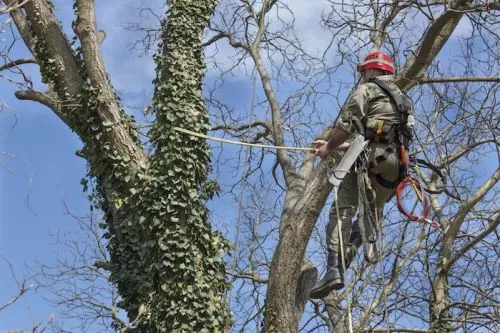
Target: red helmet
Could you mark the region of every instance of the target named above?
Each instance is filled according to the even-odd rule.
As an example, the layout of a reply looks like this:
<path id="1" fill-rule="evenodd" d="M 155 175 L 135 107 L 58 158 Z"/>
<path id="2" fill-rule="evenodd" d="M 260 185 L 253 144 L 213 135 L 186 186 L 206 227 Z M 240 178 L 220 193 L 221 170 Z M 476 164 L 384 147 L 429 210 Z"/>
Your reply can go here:
<path id="1" fill-rule="evenodd" d="M 373 52 L 370 52 L 366 57 L 362 63 L 358 65 L 357 72 L 361 72 L 368 69 L 378 69 L 386 71 L 394 74 L 395 71 L 393 63 L 390 57 L 386 54 L 382 52 L 377 51 Z"/>

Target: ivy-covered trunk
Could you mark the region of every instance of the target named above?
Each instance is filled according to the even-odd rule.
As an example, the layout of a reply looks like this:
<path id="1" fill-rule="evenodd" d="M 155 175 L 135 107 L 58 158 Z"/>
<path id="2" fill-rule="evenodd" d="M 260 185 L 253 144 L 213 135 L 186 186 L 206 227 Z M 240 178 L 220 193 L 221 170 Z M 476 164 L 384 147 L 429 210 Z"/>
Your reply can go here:
<path id="1" fill-rule="evenodd" d="M 208 145 L 204 140 L 177 132 L 172 128 L 176 126 L 205 134 L 209 128 L 207 109 L 202 96 L 202 82 L 204 71 L 204 60 L 201 42 L 202 34 L 218 1 L 211 0 L 187 1 L 170 1 L 167 16 L 163 23 L 162 44 L 155 58 L 157 69 L 153 107 L 156 120 L 150 132 L 151 142 L 154 148 L 150 169 L 140 190 L 124 207 L 127 215 L 123 222 L 131 242 L 126 242 L 122 236 L 111 242 L 110 248 L 115 262 L 120 269 L 112 275 L 124 299 L 122 305 L 133 312 L 128 313 L 133 319 L 141 305 L 145 305 L 148 316 L 143 316 L 139 330 L 151 330 L 159 332 L 215 332 L 224 330 L 228 321 L 228 311 L 224 296 L 227 286 L 222 254 L 228 247 L 222 236 L 211 229 L 204 202 L 213 195 L 216 188 L 208 179 L 210 152 Z"/>
<path id="2" fill-rule="evenodd" d="M 208 130 L 208 116 L 201 90 L 204 70 L 203 50 L 201 44 L 202 34 L 217 4 L 216 0 L 187 0 L 167 1 L 168 11 L 162 26 L 162 44 L 156 57 L 157 69 L 153 107 L 156 118 L 150 134 L 155 153 L 148 157 L 139 141 L 133 120 L 122 110 L 107 74 L 101 53 L 96 24 L 94 0 L 74 0 L 76 18 L 73 25 L 80 46 L 75 50 L 63 32 L 49 0 L 30 0 L 10 13 L 26 45 L 39 63 L 42 79 L 50 88 L 45 93 L 28 90 L 15 93 L 18 98 L 36 101 L 49 107 L 79 136 L 85 146 L 78 154 L 89 162 L 89 176 L 97 180 L 95 199 L 105 213 L 111 263 L 101 266 L 112 271 L 111 277 L 123 299 L 121 303 L 139 332 L 222 332 L 227 326 L 228 310 L 223 297 L 227 286 L 222 254 L 228 247 L 222 235 L 212 231 L 204 203 L 213 193 L 216 187 L 208 179 L 210 156 L 208 145 L 202 140 L 175 132 L 173 125 L 204 133 Z M 13 0 L 5 0 L 7 5 L 15 4 Z"/>

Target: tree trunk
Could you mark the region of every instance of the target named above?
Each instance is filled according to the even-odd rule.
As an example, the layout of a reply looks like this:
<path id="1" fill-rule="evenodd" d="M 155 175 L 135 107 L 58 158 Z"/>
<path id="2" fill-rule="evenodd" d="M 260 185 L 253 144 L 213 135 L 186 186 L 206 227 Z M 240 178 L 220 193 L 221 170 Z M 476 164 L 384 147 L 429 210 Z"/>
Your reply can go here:
<path id="1" fill-rule="evenodd" d="M 297 289 L 303 286 L 298 283 L 303 262 L 306 245 L 318 217 L 331 189 L 326 172 L 326 163 L 322 163 L 317 172 L 312 175 L 304 192 L 296 196 L 287 197 L 285 204 L 286 215 L 286 221 L 282 217 L 281 224 L 286 227 L 280 229 L 280 238 L 272 262 L 270 273 L 271 278 L 269 283 L 266 301 L 266 317 L 265 322 L 266 332 L 297 332 L 298 324 L 303 312 L 304 304 L 307 299 L 296 299 Z"/>
<path id="2" fill-rule="evenodd" d="M 112 247 L 117 263 L 124 268 L 114 276 L 120 284 L 121 295 L 127 308 L 135 309 L 141 304 L 145 304 L 149 312 L 142 322 L 148 327 L 153 327 L 160 332 L 180 331 L 185 332 L 223 332 L 228 324 L 228 312 L 224 297 L 227 286 L 222 255 L 228 248 L 224 238 L 212 230 L 204 203 L 214 192 L 214 184 L 207 180 L 210 163 L 210 150 L 205 140 L 189 136 L 174 130 L 175 126 L 206 134 L 209 127 L 207 110 L 201 91 L 204 72 L 204 60 L 201 42 L 203 32 L 218 1 L 214 0 L 180 1 L 170 2 L 167 17 L 163 22 L 161 54 L 155 57 L 157 68 L 156 87 L 153 99 L 153 107 L 156 120 L 150 132 L 151 143 L 155 149 L 147 182 L 127 205 L 130 212 L 121 224 L 127 227 L 130 242 L 113 242 Z M 135 284 L 138 292 L 126 289 Z"/>
<path id="3" fill-rule="evenodd" d="M 452 331 L 451 324 L 450 320 L 451 316 L 447 308 L 448 298 L 448 292 L 447 273 L 438 273 L 433 282 L 433 286 L 432 293 L 430 299 L 430 326 L 429 333 L 447 333 Z"/>
<path id="4" fill-rule="evenodd" d="M 76 19 L 73 26 L 82 47 L 75 52 L 60 27 L 50 2 L 45 0 L 32 0 L 25 3 L 23 9 L 13 10 L 11 14 L 25 43 L 39 63 L 43 82 L 49 85 L 49 92 L 22 91 L 17 94 L 20 98 L 33 100 L 48 105 L 86 144 L 80 155 L 89 161 L 89 176 L 97 179 L 96 200 L 105 213 L 112 265 L 112 280 L 116 285 L 123 300 L 121 304 L 142 332 L 185 331 L 223 331 L 227 327 L 228 313 L 224 298 L 226 288 L 225 271 L 221 256 L 227 248 L 225 240 L 211 229 L 204 203 L 214 192 L 216 186 L 207 179 L 210 161 L 208 145 L 202 140 L 174 132 L 173 125 L 204 133 L 209 129 L 207 109 L 203 100 L 201 87 L 204 74 L 202 35 L 216 5 L 217 0 L 173 1 L 168 3 L 169 10 L 163 23 L 162 48 L 156 57 L 157 69 L 156 89 L 153 104 L 157 119 L 151 131 L 151 143 L 156 150 L 151 159 L 146 155 L 139 140 L 133 121 L 122 110 L 108 77 L 99 48 L 100 43 L 96 29 L 94 0 L 75 0 Z"/>

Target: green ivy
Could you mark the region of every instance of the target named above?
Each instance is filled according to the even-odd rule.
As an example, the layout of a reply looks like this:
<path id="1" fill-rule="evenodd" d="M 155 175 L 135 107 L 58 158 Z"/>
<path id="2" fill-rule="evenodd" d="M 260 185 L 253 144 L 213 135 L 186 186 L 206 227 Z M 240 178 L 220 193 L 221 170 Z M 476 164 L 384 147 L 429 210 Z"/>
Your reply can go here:
<path id="1" fill-rule="evenodd" d="M 84 66 L 84 60 L 78 48 L 72 54 L 79 67 L 83 87 L 77 96 L 68 91 L 63 79 L 64 68 L 53 59 L 43 36 L 34 36 L 34 52 L 39 62 L 43 81 L 51 85 L 61 103 L 58 108 L 65 120 L 87 145 L 81 150 L 89 164 L 87 178 L 80 182 L 86 191 L 92 178 L 95 190 L 89 195 L 92 209 L 101 208 L 106 216 L 105 237 L 109 239 L 108 247 L 114 269 L 111 276 L 122 298 L 120 306 L 126 310 L 131 320 L 136 319 L 140 307 L 145 305 L 146 313 L 141 316 L 137 332 L 220 332 L 226 330 L 229 322 L 229 312 L 224 297 L 228 285 L 225 279 L 225 268 L 222 256 L 230 247 L 221 234 L 212 230 L 204 203 L 218 190 L 217 184 L 209 179 L 210 151 L 206 141 L 173 131 L 174 125 L 205 134 L 209 127 L 207 108 L 201 94 L 204 71 L 203 49 L 201 45 L 202 35 L 218 0 L 177 1 L 168 3 L 169 10 L 162 26 L 162 44 L 155 58 L 157 69 L 152 111 L 157 120 L 149 133 L 154 150 L 149 164 L 132 177 L 128 171 L 131 162 L 114 150 L 113 128 L 118 125 L 128 129 L 130 135 L 139 143 L 134 120 L 121 110 L 119 125 L 102 119 L 99 110 L 104 102 L 100 96 L 101 87 L 90 82 Z M 75 39 L 71 45 L 78 46 Z M 40 18 L 42 13 L 35 8 Z M 77 21 L 79 14 L 75 6 Z"/>
<path id="2" fill-rule="evenodd" d="M 110 248 L 114 262 L 120 268 L 112 276 L 118 287 L 123 300 L 120 305 L 128 310 L 132 320 L 140 304 L 146 305 L 149 314 L 142 318 L 139 331 L 172 332 L 220 332 L 226 329 L 229 313 L 224 296 L 228 286 L 225 277 L 225 268 L 222 256 L 229 247 L 223 236 L 212 230 L 204 202 L 218 190 L 216 184 L 208 179 L 210 160 L 210 152 L 208 144 L 203 140 L 174 131 L 172 127 L 177 126 L 205 134 L 209 128 L 207 109 L 201 93 L 204 70 L 203 50 L 201 44 L 202 33 L 208 22 L 217 1 L 177 1 L 172 3 L 163 24 L 162 43 L 156 56 L 157 70 L 152 111 L 156 120 L 149 133 L 154 150 L 147 180 L 134 196 L 127 201 L 119 204 L 122 211 L 136 212 L 135 219 L 126 219 L 120 230 L 122 236 L 113 235 L 110 240 Z M 129 242 L 123 242 L 124 237 L 129 237 Z"/>

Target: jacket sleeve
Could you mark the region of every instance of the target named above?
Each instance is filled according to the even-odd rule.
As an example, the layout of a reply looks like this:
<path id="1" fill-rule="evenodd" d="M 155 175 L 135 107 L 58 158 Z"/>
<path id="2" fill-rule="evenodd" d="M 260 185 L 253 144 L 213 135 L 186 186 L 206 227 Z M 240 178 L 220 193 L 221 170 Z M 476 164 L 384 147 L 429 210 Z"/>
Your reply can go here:
<path id="1" fill-rule="evenodd" d="M 343 130 L 349 133 L 353 132 L 352 118 L 353 116 L 357 117 L 362 121 L 367 113 L 368 109 L 368 105 L 370 96 L 368 84 L 361 84 L 352 92 L 347 101 L 344 107 L 341 111 L 336 121 L 334 126 Z"/>

